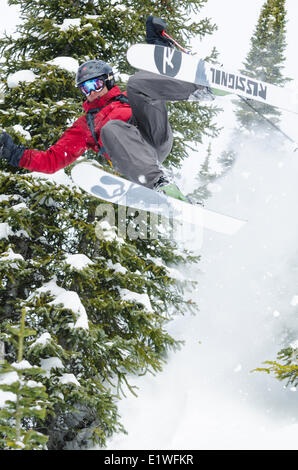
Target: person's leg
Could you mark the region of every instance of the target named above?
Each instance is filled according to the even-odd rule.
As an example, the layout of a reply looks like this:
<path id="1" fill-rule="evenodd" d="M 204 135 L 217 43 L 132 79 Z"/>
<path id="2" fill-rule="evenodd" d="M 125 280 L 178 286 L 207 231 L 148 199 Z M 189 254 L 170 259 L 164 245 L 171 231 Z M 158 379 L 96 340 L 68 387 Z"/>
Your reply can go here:
<path id="1" fill-rule="evenodd" d="M 110 158 L 115 169 L 132 181 L 150 188 L 154 187 L 155 183 L 164 175 L 161 164 L 171 151 L 173 140 L 172 131 L 168 121 L 168 114 L 166 106 L 166 100 L 186 100 L 198 87 L 190 83 L 180 81 L 148 72 L 138 72 L 129 79 L 127 87 L 128 99 L 133 112 L 132 125 L 119 120 L 110 121 L 101 129 L 101 137 L 104 147 Z"/>
<path id="2" fill-rule="evenodd" d="M 166 143 L 172 140 L 172 132 L 168 120 L 168 113 L 166 105 L 166 101 L 174 101 L 187 100 L 191 94 L 197 90 L 198 86 L 194 84 L 185 82 L 149 72 L 142 71 L 134 74 L 129 80 L 127 86 L 127 94 L 129 102 L 133 112 L 133 121 L 136 125 L 144 137 L 151 145 L 155 147 L 162 162 L 166 156 L 164 151 L 169 149 Z"/>
<path id="3" fill-rule="evenodd" d="M 159 157 L 155 148 L 147 142 L 135 126 L 119 120 L 111 120 L 101 129 L 101 137 L 105 150 L 110 157 L 114 168 L 131 181 L 145 186 L 149 188 L 153 188 L 154 184 L 162 176 L 163 171 L 159 162 Z M 165 144 L 163 147 L 164 153 L 168 154 L 170 152 L 172 143 L 170 142 L 167 150 Z"/>

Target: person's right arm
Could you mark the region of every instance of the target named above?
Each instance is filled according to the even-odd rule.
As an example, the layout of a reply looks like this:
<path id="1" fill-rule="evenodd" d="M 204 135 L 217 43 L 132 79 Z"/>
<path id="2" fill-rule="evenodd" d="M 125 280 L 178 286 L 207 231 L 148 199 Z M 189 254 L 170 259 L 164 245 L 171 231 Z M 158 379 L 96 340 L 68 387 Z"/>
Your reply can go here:
<path id="1" fill-rule="evenodd" d="M 58 141 L 46 151 L 42 151 L 30 149 L 25 149 L 24 147 L 15 145 L 11 137 L 5 132 L 0 136 L 0 156 L 5 159 L 14 166 L 18 166 L 33 171 L 51 174 L 69 165 L 82 155 L 88 147 L 87 141 L 90 141 L 90 133 L 85 119 L 82 115 L 71 127 L 67 129 Z"/>

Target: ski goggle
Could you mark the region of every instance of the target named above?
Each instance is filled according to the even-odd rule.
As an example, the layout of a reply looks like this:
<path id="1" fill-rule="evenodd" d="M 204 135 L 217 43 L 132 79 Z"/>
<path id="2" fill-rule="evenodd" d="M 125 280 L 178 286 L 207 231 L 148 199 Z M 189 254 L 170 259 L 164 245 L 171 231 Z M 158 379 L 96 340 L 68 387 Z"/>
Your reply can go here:
<path id="1" fill-rule="evenodd" d="M 105 81 L 99 78 L 93 78 L 95 79 L 88 80 L 79 85 L 79 86 L 81 90 L 86 96 L 90 95 L 91 91 L 100 91 L 104 88 L 105 84 Z"/>

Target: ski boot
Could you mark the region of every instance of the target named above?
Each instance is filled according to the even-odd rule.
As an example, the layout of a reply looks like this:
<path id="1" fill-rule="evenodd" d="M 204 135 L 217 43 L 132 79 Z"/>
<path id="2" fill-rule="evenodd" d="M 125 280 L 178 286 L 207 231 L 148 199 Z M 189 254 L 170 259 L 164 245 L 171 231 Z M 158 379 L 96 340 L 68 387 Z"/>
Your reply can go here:
<path id="1" fill-rule="evenodd" d="M 166 195 L 179 200 L 186 202 L 190 202 L 186 196 L 184 196 L 176 184 L 168 180 L 168 178 L 163 175 L 159 178 L 159 179 L 155 184 L 153 188 L 153 190 L 157 191 L 158 192 L 162 192 Z"/>

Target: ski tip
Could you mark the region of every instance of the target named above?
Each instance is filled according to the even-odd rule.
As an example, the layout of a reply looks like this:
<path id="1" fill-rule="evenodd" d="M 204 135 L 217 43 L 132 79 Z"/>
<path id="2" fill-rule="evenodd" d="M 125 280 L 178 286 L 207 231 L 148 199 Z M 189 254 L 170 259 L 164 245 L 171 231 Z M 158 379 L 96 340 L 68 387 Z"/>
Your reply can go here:
<path id="1" fill-rule="evenodd" d="M 127 60 L 130 65 L 134 67 L 135 67 L 134 65 L 138 49 L 136 44 L 131 46 L 130 46 L 126 53 Z"/>
<path id="2" fill-rule="evenodd" d="M 206 209 L 202 209 L 203 215 L 204 213 L 203 220 L 204 227 L 210 230 L 227 235 L 233 235 L 240 231 L 247 223 L 249 221 L 224 214 L 212 210 Z"/>

